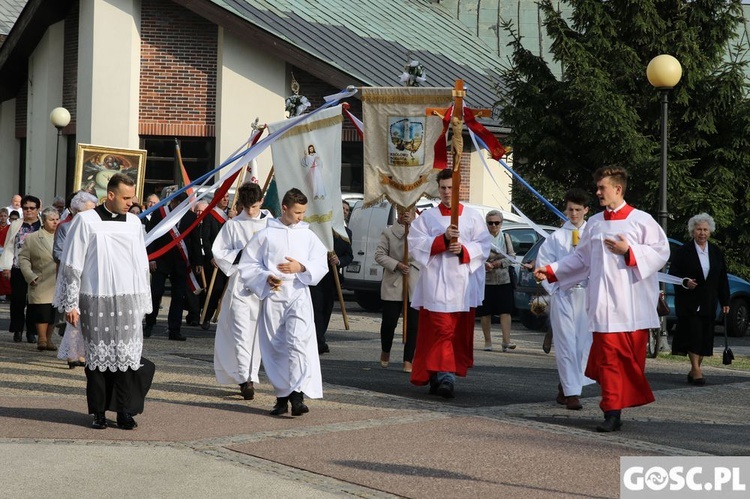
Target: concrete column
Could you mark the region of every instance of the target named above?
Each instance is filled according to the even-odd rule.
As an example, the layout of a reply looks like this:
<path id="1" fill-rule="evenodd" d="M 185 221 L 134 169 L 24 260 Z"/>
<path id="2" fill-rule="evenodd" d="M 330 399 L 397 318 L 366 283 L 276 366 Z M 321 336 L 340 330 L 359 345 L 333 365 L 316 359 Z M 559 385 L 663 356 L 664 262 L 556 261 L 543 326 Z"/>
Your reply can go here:
<path id="1" fill-rule="evenodd" d="M 62 100 L 64 32 L 64 21 L 50 26 L 30 57 L 28 63 L 28 96 L 27 119 L 28 127 L 26 147 L 26 185 L 25 193 L 35 195 L 41 199 L 46 207 L 51 204 L 55 195 L 65 195 L 64 190 L 65 170 L 58 172 L 57 186 L 54 182 L 55 174 L 56 130 L 50 121 L 49 116 L 52 109 L 61 106 Z"/>
<path id="2" fill-rule="evenodd" d="M 286 72 L 285 62 L 251 46 L 224 29 L 220 29 L 217 68 L 217 101 L 216 118 L 217 122 L 216 157 L 217 165 L 228 158 L 251 134 L 251 125 L 257 116 L 261 124 L 282 120 L 286 117 L 284 111 Z M 270 147 L 258 159 L 259 173 L 259 183 L 263 184 L 272 164 Z"/>
<path id="3" fill-rule="evenodd" d="M 77 142 L 114 147 L 138 148 L 139 89 L 140 67 L 140 20 L 141 0 L 80 0 L 77 112 Z"/>
<path id="4" fill-rule="evenodd" d="M 0 103 L 0 174 L 3 180 L 0 184 L 0 207 L 8 206 L 11 196 L 18 193 L 20 151 L 18 139 L 15 138 L 15 123 L 16 101 L 14 98 Z"/>
<path id="5" fill-rule="evenodd" d="M 482 150 L 471 152 L 471 202 L 477 204 L 481 204 L 498 208 L 511 212 L 511 206 L 507 199 L 510 199 L 512 182 L 506 170 L 496 161 L 492 159 L 486 151 Z M 480 154 L 484 156 L 491 172 L 488 172 L 481 160 Z"/>

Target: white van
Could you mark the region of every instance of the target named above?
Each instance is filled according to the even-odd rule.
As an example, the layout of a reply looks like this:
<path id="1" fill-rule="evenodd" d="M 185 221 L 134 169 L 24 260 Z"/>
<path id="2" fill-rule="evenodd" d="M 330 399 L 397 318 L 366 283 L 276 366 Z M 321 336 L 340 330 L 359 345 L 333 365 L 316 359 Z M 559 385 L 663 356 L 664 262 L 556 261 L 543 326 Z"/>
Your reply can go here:
<path id="1" fill-rule="evenodd" d="M 380 309 L 380 285 L 383 275 L 383 268 L 373 258 L 383 230 L 394 223 L 396 219 L 396 209 L 389 202 L 385 201 L 365 209 L 361 207 L 363 202 L 359 201 L 353 206 L 348 227 L 352 230 L 352 246 L 354 259 L 344 270 L 343 288 L 353 291 L 358 304 L 366 310 L 376 311 Z M 499 209 L 504 218 L 503 231 L 509 234 L 519 260 L 541 236 L 523 222 L 520 216 Z M 462 203 L 463 205 L 479 211 L 484 218 L 487 212 L 498 208 L 481 205 Z M 419 211 L 435 206 L 437 202 L 424 198 L 416 205 Z M 542 226 L 542 228 L 550 232 L 555 231 L 554 227 Z"/>

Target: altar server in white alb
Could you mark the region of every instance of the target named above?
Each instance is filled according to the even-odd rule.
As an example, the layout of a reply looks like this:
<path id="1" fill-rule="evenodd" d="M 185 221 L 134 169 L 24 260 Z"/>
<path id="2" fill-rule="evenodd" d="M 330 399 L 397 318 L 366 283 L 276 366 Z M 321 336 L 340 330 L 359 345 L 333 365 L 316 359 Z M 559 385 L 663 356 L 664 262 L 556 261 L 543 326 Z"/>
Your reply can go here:
<path id="1" fill-rule="evenodd" d="M 482 303 L 484 296 L 484 264 L 490 253 L 491 237 L 481 213 L 459 204 L 458 227 L 451 223 L 452 170 L 444 169 L 436 176 L 441 202 L 438 206 L 425 211 L 415 221 L 407 238 L 411 255 L 420 267 L 420 274 L 412 300 L 412 307 L 420 309 L 417 341 L 410 382 L 419 386 L 430 384 L 429 393 L 446 398 L 453 398 L 456 376 L 465 377 L 469 368 L 473 367 L 473 340 L 476 307 Z"/>
<path id="2" fill-rule="evenodd" d="M 557 402 L 572 410 L 578 410 L 582 408 L 580 397 L 584 386 L 595 382 L 584 375 L 593 338 L 589 326 L 586 305 L 586 289 L 589 279 L 585 279 L 565 290 L 556 282 L 543 281 L 543 285 L 550 296 L 550 317 L 555 347 L 555 358 L 560 381 L 558 388 Z M 576 251 L 581 236 L 586 230 L 585 216 L 589 210 L 589 195 L 581 189 L 571 189 L 565 196 L 565 215 L 569 218 L 562 227 L 547 237 L 539 250 L 537 261 L 538 265 L 544 266 L 560 260 Z"/>
<path id="3" fill-rule="evenodd" d="M 152 307 L 149 283 L 149 268 L 143 235 L 142 225 L 136 216 L 128 212 L 135 196 L 135 183 L 129 176 L 117 173 L 108 181 L 106 202 L 92 210 L 81 212 L 72 220 L 61 258 L 54 305 L 66 314 L 66 321 L 75 326 L 79 325 L 84 338 L 88 408 L 94 419 L 91 427 L 102 430 L 108 426 L 105 410 L 115 410 L 117 414 L 117 427 L 130 430 L 138 426 L 132 416 L 143 411 L 144 400 L 154 375 L 154 364 L 142 357 L 143 337 L 142 320 Z"/>
<path id="4" fill-rule="evenodd" d="M 242 253 L 239 270 L 243 284 L 260 298 L 261 306 L 258 321 L 258 332 L 264 369 L 275 391 L 277 399 L 271 415 L 280 415 L 288 412 L 290 401 L 292 416 L 298 416 L 308 412 L 303 395 L 313 398 L 322 398 L 322 382 L 312 304 L 308 286 L 317 284 L 328 271 L 328 261 L 326 248 L 303 220 L 307 207 L 307 197 L 298 189 L 292 188 L 283 197 L 281 218 L 269 220 L 266 228 L 256 233 Z"/>
<path id="5" fill-rule="evenodd" d="M 618 431 L 622 425 L 620 417 L 623 408 L 645 405 L 655 400 L 645 374 L 646 348 L 649 328 L 658 328 L 660 323 L 656 309 L 659 291 L 657 272 L 666 264 L 670 253 L 668 241 L 663 230 L 650 215 L 627 204 L 624 199 L 628 177 L 627 172 L 621 167 L 605 167 L 595 171 L 596 194 L 605 211 L 591 217 L 575 252 L 555 263 L 535 269 L 536 279 L 557 281 L 562 289 L 569 289 L 588 277 L 588 308 L 589 326 L 593 332 L 593 341 L 585 374 L 599 383 L 603 392 L 600 407 L 604 413 L 605 421 L 596 428 L 601 432 Z"/>
<path id="6" fill-rule="evenodd" d="M 252 400 L 254 396 L 254 384 L 259 382 L 258 374 L 261 362 L 261 355 L 257 332 L 257 322 L 260 305 L 260 299 L 241 282 L 237 268 L 242 252 L 254 234 L 265 227 L 268 220 L 272 218 L 270 212 L 261 209 L 263 198 L 261 189 L 256 183 L 246 182 L 237 190 L 237 202 L 243 209 L 237 216 L 227 221 L 221 229 L 212 246 L 213 257 L 220 270 L 229 277 L 226 291 L 223 298 L 215 336 L 214 367 L 217 381 L 221 384 L 238 384 L 244 400 Z"/>

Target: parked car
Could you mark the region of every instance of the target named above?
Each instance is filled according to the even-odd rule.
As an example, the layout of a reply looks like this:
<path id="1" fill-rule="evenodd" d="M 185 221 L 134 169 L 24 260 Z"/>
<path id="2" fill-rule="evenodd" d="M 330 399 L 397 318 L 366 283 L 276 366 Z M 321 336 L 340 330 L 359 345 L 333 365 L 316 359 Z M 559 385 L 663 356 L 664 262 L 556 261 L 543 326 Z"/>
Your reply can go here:
<path id="1" fill-rule="evenodd" d="M 396 210 L 389 202 L 384 201 L 368 208 L 362 208 L 362 202 L 358 201 L 352 209 L 348 227 L 352 230 L 352 245 L 354 260 L 344 270 L 343 288 L 353 291 L 358 304 L 367 310 L 376 311 L 380 309 L 380 285 L 384 269 L 375 261 L 374 256 L 382 231 L 396 221 Z M 503 224 L 503 232 L 509 233 L 519 260 L 541 236 L 527 225 L 520 223 L 522 219 L 517 215 L 500 210 L 507 222 Z M 435 206 L 435 201 L 424 198 L 416 205 L 419 211 Z M 462 203 L 466 206 L 475 209 L 484 215 L 494 208 L 487 206 Z M 545 230 L 554 231 L 554 227 L 544 226 Z"/>
<path id="2" fill-rule="evenodd" d="M 728 335 L 738 337 L 744 336 L 747 332 L 750 318 L 750 282 L 743 279 L 733 274 L 728 274 L 730 290 L 730 310 L 727 317 Z M 546 295 L 545 289 L 534 280 L 533 273 L 522 268 L 519 275 L 518 284 L 514 294 L 515 305 L 519 312 L 519 318 L 526 329 L 539 330 L 545 328 L 547 316 L 536 316 L 530 312 L 530 302 L 535 296 Z M 666 284 L 666 301 L 670 308 L 670 314 L 666 316 L 668 330 L 672 329 L 676 323 L 676 317 L 674 313 L 674 288 L 672 284 Z M 538 241 L 524 256 L 522 263 L 530 263 L 535 261 L 539 248 L 543 241 Z M 683 243 L 673 239 L 669 239 L 671 249 L 681 246 Z M 719 306 L 717 312 L 717 322 L 723 322 L 723 317 Z"/>

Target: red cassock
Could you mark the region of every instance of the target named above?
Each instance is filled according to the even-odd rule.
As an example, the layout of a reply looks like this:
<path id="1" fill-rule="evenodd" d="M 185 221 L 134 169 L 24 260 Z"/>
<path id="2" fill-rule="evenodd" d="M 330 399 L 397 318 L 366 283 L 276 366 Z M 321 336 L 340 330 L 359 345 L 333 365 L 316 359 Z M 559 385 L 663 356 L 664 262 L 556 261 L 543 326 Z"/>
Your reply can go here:
<path id="1" fill-rule="evenodd" d="M 648 330 L 643 329 L 630 332 L 604 333 L 594 333 L 585 375 L 601 384 L 602 398 L 600 405 L 602 411 L 620 410 L 624 408 L 640 406 L 653 402 L 655 399 L 645 375 L 646 350 L 648 338 Z"/>
<path id="2" fill-rule="evenodd" d="M 469 312 L 454 312 L 450 313 L 432 312 L 422 308 L 419 313 L 419 323 L 416 348 L 411 377 L 411 383 L 422 386 L 428 384 L 431 374 L 438 372 L 451 372 L 465 378 L 468 369 L 473 367 L 473 339 L 475 316 L 475 309 L 471 308 Z"/>

